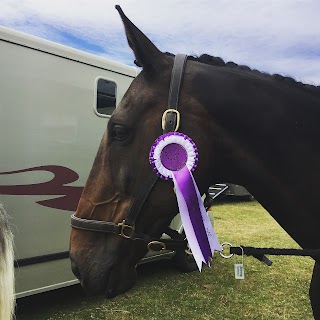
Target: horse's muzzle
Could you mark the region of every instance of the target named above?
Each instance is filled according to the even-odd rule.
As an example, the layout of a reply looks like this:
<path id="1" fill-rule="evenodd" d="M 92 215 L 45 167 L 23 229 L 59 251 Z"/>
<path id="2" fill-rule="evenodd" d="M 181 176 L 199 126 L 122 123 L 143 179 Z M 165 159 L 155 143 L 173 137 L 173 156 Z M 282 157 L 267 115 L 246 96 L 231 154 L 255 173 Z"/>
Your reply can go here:
<path id="1" fill-rule="evenodd" d="M 110 263 L 110 261 L 106 262 L 101 262 L 95 261 L 91 263 L 89 267 L 79 265 L 74 258 L 70 254 L 71 263 L 71 267 L 74 274 L 79 280 L 86 294 L 90 296 L 97 295 L 103 295 L 108 298 L 112 298 L 131 289 L 136 281 L 137 276 L 135 267 L 127 264 Z"/>

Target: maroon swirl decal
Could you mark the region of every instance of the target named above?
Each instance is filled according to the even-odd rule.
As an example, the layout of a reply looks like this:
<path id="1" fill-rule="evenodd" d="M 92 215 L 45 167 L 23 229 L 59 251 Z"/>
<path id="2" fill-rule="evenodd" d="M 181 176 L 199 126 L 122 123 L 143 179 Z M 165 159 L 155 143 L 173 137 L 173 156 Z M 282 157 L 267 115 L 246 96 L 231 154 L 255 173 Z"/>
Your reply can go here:
<path id="1" fill-rule="evenodd" d="M 37 203 L 44 206 L 59 209 L 71 211 L 75 211 L 81 195 L 83 187 L 75 186 L 67 186 L 66 184 L 72 183 L 78 180 L 79 176 L 76 172 L 66 167 L 53 165 L 49 165 L 45 166 L 42 166 L 24 169 L 22 170 L 6 172 L 0 172 L 0 175 L 7 175 L 16 174 L 34 171 L 46 171 L 54 174 L 53 180 L 41 183 L 24 185 L 0 185 L 0 194 L 7 195 L 59 195 L 60 197 L 47 200 L 38 201 Z"/>

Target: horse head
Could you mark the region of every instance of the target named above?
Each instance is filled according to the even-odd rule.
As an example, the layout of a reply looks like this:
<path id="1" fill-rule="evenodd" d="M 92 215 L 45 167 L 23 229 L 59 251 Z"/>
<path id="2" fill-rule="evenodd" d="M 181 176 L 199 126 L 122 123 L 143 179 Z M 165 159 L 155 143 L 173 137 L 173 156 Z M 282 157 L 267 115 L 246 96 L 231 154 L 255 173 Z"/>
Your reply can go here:
<path id="1" fill-rule="evenodd" d="M 319 248 L 318 182 L 320 178 L 319 143 L 319 87 L 306 86 L 286 77 L 261 73 L 230 63 L 225 64 L 221 59 L 209 66 L 189 58 L 185 66 L 179 100 L 179 109 L 181 116 L 179 131 L 192 139 L 198 147 L 199 159 L 194 177 L 201 194 L 212 184 L 221 181 L 244 185 L 289 234 L 304 248 Z M 168 120 L 163 127 L 160 121 L 168 108 L 168 99 L 176 64 L 177 59 L 160 51 L 124 14 L 121 9 L 117 7 L 125 27 L 128 42 L 136 57 L 136 62 L 143 69 L 133 82 L 110 119 L 103 137 L 77 209 L 71 220 L 70 255 L 73 271 L 89 294 L 103 293 L 109 298 L 127 290 L 134 284 L 136 277 L 135 265 L 146 253 L 151 240 L 160 237 L 178 211 L 177 203 L 172 182 L 157 178 L 149 162 L 149 154 L 155 140 L 167 131 Z M 315 319 L 320 319 L 319 299 L 320 293 L 320 262 L 317 257 L 310 288 L 310 295 Z M 177 118 L 169 116 L 169 122 L 178 123 Z"/>
<path id="2" fill-rule="evenodd" d="M 110 119 L 73 219 L 76 227 L 71 229 L 70 246 L 70 254 L 73 272 L 79 279 L 82 285 L 89 294 L 104 294 L 111 297 L 128 290 L 134 284 L 136 277 L 135 268 L 138 262 L 147 252 L 146 241 L 140 241 L 142 237 L 160 237 L 164 230 L 178 211 L 177 203 L 172 182 L 156 178 L 149 162 L 150 149 L 155 140 L 163 133 L 161 123 L 162 115 L 168 107 L 168 98 L 171 74 L 173 66 L 173 57 L 162 52 L 125 16 L 121 9 L 117 7 L 125 27 L 128 42 L 136 57 L 136 63 L 144 68 L 131 85 Z M 191 137 L 199 150 L 200 158 L 194 175 L 199 188 L 202 192 L 208 187 L 210 179 L 207 168 L 212 161 L 210 132 L 209 113 L 191 94 L 195 82 L 193 66 L 186 64 L 179 105 L 181 116 L 180 131 Z M 135 214 L 134 226 L 128 225 L 127 220 L 129 210 L 139 210 Z M 108 228 L 117 232 L 96 232 L 89 227 L 90 223 L 102 228 Z M 144 191 L 146 181 L 151 177 L 152 184 L 148 192 Z M 135 204 L 140 194 L 145 194 L 140 204 Z M 84 221 L 88 223 L 84 226 L 80 224 Z"/>

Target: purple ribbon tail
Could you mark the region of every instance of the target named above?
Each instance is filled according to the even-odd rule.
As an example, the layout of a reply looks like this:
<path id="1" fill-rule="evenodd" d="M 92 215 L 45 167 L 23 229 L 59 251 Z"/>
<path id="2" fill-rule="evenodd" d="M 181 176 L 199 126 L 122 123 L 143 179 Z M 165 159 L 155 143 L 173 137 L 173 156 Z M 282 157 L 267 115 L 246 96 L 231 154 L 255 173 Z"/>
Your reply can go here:
<path id="1" fill-rule="evenodd" d="M 211 250 L 214 256 L 214 250 L 222 252 L 222 248 L 214 230 L 213 226 L 209 218 L 205 208 L 199 191 L 196 185 L 196 183 L 191 173 L 191 177 L 195 186 L 196 191 L 200 209 L 206 231 L 208 238 Z"/>
<path id="2" fill-rule="evenodd" d="M 203 205 L 201 197 L 192 175 L 187 167 L 185 167 L 178 171 L 173 171 L 173 181 L 176 189 L 176 193 L 182 222 L 190 248 L 191 249 L 200 272 L 202 268 L 202 261 L 210 267 L 210 258 L 212 258 L 215 250 L 221 251 L 221 247 L 213 229 L 212 225 L 208 217 L 205 209 Z"/>

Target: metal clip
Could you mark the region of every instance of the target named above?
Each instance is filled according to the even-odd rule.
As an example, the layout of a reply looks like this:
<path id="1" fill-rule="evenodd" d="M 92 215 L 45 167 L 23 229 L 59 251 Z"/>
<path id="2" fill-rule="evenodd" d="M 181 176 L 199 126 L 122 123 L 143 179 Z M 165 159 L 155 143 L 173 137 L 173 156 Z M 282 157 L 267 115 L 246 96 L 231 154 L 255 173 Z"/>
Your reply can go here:
<path id="1" fill-rule="evenodd" d="M 128 225 L 124 222 L 126 221 L 124 220 L 120 223 L 118 223 L 118 227 L 119 225 L 121 228 L 119 235 L 127 239 L 131 238 L 130 237 L 130 235 L 127 235 L 125 231 L 126 229 L 130 229 L 130 234 L 131 234 L 133 230 L 134 232 L 134 226 Z"/>
<path id="2" fill-rule="evenodd" d="M 165 130 L 165 126 L 167 113 L 171 112 L 172 113 L 176 113 L 177 118 L 176 121 L 176 125 L 174 130 L 175 132 L 179 129 L 180 123 L 180 115 L 179 111 L 178 111 L 175 109 L 168 109 L 164 111 L 162 118 L 162 130 Z"/>

